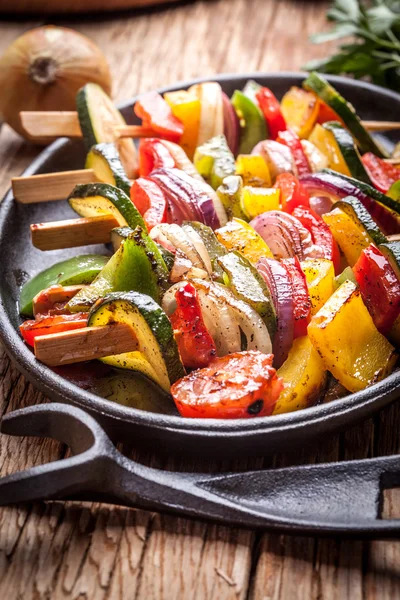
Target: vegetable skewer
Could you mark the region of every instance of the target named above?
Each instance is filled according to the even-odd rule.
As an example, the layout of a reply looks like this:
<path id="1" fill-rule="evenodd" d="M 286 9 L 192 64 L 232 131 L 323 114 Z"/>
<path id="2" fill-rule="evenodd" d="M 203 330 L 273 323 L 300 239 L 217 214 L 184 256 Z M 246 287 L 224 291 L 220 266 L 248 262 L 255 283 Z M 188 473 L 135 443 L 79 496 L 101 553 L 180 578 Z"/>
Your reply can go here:
<path id="1" fill-rule="evenodd" d="M 46 138 L 56 139 L 60 137 L 78 138 L 82 137 L 82 133 L 77 112 L 71 111 L 66 112 L 51 111 L 21 111 L 20 116 L 22 126 L 32 141 L 39 139 Z M 115 138 L 135 138 L 156 137 L 160 135 L 151 128 L 139 125 L 121 125 L 114 128 Z M 400 130 L 400 122 L 392 121 L 362 121 L 363 126 L 369 131 L 374 132 Z"/>

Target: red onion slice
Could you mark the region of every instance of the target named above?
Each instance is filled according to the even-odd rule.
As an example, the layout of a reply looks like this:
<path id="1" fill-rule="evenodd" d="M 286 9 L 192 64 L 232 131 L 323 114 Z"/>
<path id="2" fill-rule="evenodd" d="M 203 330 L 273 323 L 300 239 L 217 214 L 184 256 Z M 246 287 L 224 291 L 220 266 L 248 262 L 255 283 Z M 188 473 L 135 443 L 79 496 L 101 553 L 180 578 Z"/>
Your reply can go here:
<path id="1" fill-rule="evenodd" d="M 294 328 L 294 301 L 292 285 L 288 274 L 285 268 L 277 260 L 265 258 L 261 258 L 257 264 L 258 271 L 262 276 L 270 292 L 275 309 L 277 318 L 277 329 L 273 341 L 274 367 L 279 368 L 283 363 L 287 357 L 293 342 Z"/>
<path id="2" fill-rule="evenodd" d="M 279 211 L 270 211 L 257 216 L 249 223 L 264 240 L 271 250 L 275 258 L 280 259 L 294 257 L 296 254 L 300 261 L 314 255 L 315 249 L 310 232 L 304 227 L 298 219 L 289 214 Z"/>
<path id="3" fill-rule="evenodd" d="M 183 172 L 177 169 L 159 169 L 151 173 L 151 179 L 157 183 L 164 192 L 169 204 L 175 207 L 184 218 L 184 220 L 196 220 L 208 225 L 214 229 L 219 228 L 221 224 L 214 206 L 213 199 L 206 186 L 206 185 Z"/>
<path id="4" fill-rule="evenodd" d="M 222 91 L 223 112 L 224 130 L 224 134 L 227 140 L 228 146 L 233 154 L 236 155 L 238 151 L 239 146 L 240 130 L 239 120 L 235 110 L 234 109 L 228 96 Z"/>
<path id="5" fill-rule="evenodd" d="M 260 142 L 253 148 L 252 153 L 261 155 L 265 162 L 266 162 L 270 172 L 273 182 L 279 174 L 287 172 L 295 174 L 296 170 L 294 163 L 292 154 L 289 148 L 283 144 L 280 143 L 273 140 L 265 140 Z"/>
<path id="6" fill-rule="evenodd" d="M 357 186 L 351 179 L 344 176 L 339 176 L 333 172 L 321 172 L 302 176 L 300 180 L 302 184 L 308 192 L 310 196 L 324 196 L 329 198 L 334 202 L 345 197 L 350 196 L 358 198 L 372 216 L 388 235 L 398 233 L 400 229 L 400 215 L 395 213 L 390 207 L 385 205 L 391 200 L 378 192 L 373 191 L 382 199 L 382 203 L 374 197 L 370 196 Z"/>

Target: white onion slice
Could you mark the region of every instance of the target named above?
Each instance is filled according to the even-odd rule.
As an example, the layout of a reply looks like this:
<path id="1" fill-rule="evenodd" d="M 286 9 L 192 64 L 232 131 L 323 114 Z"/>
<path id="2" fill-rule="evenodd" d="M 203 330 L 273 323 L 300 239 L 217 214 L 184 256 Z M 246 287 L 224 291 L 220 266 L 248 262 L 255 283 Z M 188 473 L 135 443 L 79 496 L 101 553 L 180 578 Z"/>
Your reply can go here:
<path id="1" fill-rule="evenodd" d="M 209 286 L 199 285 L 199 280 L 194 282 L 196 288 L 204 322 L 215 343 L 218 356 L 224 356 L 231 353 L 240 351 L 241 347 L 241 339 L 239 326 L 228 304 L 223 300 L 218 298 L 211 294 Z"/>
<path id="2" fill-rule="evenodd" d="M 161 237 L 152 237 L 164 245 L 163 242 L 165 238 L 174 248 L 175 251 L 180 250 L 191 262 L 195 266 L 202 269 L 205 268 L 204 262 L 187 234 L 179 225 L 163 223 L 155 227 L 152 231 L 156 228 L 156 235 Z"/>
<path id="3" fill-rule="evenodd" d="M 203 178 L 197 170 L 194 165 L 190 160 L 183 149 L 179 145 L 174 143 L 167 140 L 159 140 L 163 145 L 167 147 L 174 159 L 176 168 L 180 169 L 195 179 L 205 182 Z"/>
<path id="4" fill-rule="evenodd" d="M 188 223 L 182 224 L 182 228 L 185 232 L 195 247 L 203 262 L 207 272 L 211 275 L 213 270 L 209 254 L 204 243 L 202 239 L 196 230 Z"/>
<path id="5" fill-rule="evenodd" d="M 200 122 L 197 142 L 197 146 L 202 144 L 217 135 L 223 134 L 224 130 L 224 118 L 222 92 L 221 86 L 215 82 L 205 82 L 193 85 L 189 88 L 189 92 L 193 92 L 200 100 L 201 106 Z"/>

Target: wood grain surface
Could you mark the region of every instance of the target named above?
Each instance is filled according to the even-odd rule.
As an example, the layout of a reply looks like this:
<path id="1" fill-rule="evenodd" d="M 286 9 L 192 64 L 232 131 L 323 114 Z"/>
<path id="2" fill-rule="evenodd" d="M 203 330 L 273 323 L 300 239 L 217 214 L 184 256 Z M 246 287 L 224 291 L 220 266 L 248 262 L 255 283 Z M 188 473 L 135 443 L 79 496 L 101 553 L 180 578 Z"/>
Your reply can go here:
<path id="1" fill-rule="evenodd" d="M 391 600 L 400 597 L 400 542 L 367 542 L 295 537 L 259 533 L 173 517 L 94 504 L 37 503 L 32 505 L 0 509 L 0 599 L 53 599 L 233 600 L 312 599 Z M 145 11 L 60 21 L 93 38 L 108 55 L 114 77 L 114 95 L 117 100 L 181 79 L 221 72 L 296 70 L 307 60 L 323 55 L 328 47 L 314 47 L 307 42 L 307 35 L 324 27 L 325 2 L 292 0 L 210 0 Z M 399 452 L 399 408 L 393 405 L 374 418 L 341 435 L 329 438 L 319 447 L 273 458 L 275 465 L 354 458 Z M 56 442 L 0 436 L 1 475 L 65 456 L 66 449 Z M 0 414 L 45 400 L 13 367 L 4 353 L 0 351 Z M 11 177 L 19 174 L 37 154 L 37 148 L 26 144 L 4 126 L 0 138 L 0 192 L 6 192 Z M 0 22 L 0 49 L 38 21 Z M 392 493 L 387 495 L 386 516 L 400 514 L 399 496 Z M 182 466 L 163 456 L 139 457 L 169 468 Z M 271 464 L 271 459 L 236 463 L 238 469 Z M 233 466 L 217 461 L 213 468 Z"/>

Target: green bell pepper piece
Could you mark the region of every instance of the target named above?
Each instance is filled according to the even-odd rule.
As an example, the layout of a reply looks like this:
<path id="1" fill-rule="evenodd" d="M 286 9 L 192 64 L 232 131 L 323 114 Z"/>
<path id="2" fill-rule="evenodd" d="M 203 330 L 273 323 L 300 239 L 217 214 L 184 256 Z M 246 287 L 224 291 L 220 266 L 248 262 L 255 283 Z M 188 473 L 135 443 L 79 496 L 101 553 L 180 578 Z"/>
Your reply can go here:
<path id="1" fill-rule="evenodd" d="M 105 266 L 109 260 L 109 256 L 93 255 L 80 255 L 57 263 L 45 270 L 41 272 L 24 284 L 21 290 L 19 303 L 21 315 L 33 317 L 33 298 L 41 291 L 53 285 L 60 285 L 64 286 L 71 285 L 90 284 Z"/>
<path id="2" fill-rule="evenodd" d="M 168 270 L 164 260 L 155 242 L 145 233 L 141 227 L 137 228 L 123 240 L 119 248 L 89 287 L 83 289 L 71 299 L 67 306 L 71 312 L 89 311 L 92 305 L 99 299 L 112 292 L 119 292 L 136 291 L 152 297 L 156 302 L 160 302 L 162 293 L 168 286 Z"/>
<path id="3" fill-rule="evenodd" d="M 239 154 L 249 154 L 259 141 L 265 140 L 268 137 L 266 123 L 263 115 L 259 107 L 241 91 L 236 90 L 233 95 L 231 101 L 240 121 L 241 129 L 239 149 Z"/>

